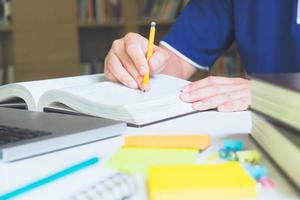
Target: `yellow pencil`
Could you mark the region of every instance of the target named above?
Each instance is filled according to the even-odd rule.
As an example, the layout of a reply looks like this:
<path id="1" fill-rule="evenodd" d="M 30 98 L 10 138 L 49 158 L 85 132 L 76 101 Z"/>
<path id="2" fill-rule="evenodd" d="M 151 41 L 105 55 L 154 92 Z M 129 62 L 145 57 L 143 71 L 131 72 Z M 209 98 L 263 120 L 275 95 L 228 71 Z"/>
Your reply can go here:
<path id="1" fill-rule="evenodd" d="M 146 87 L 149 83 L 150 75 L 150 69 L 149 60 L 152 55 L 154 43 L 155 35 L 155 28 L 156 24 L 155 22 L 151 22 L 151 26 L 149 36 L 148 44 L 148 48 L 146 57 L 148 64 L 148 70 L 146 74 L 144 75 L 143 80 L 143 86 L 144 92 Z"/>

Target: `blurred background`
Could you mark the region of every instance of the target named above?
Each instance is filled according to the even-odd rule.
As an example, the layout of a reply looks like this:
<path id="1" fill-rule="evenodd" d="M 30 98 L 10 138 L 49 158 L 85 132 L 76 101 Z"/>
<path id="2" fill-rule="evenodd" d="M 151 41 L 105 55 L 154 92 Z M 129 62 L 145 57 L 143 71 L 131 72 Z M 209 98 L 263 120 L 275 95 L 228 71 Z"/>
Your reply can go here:
<path id="1" fill-rule="evenodd" d="M 166 34 L 180 12 L 189 0 L 50 0 L 0 0 L 0 84 L 68 76 L 73 76 L 83 74 L 103 73 L 103 62 L 107 53 L 111 46 L 112 41 L 121 37 L 128 32 L 137 32 L 146 37 L 148 36 L 149 26 L 151 20 L 155 20 L 158 24 L 157 29 L 156 44 L 158 44 L 163 35 Z M 243 75 L 243 71 L 239 57 L 233 44 L 231 48 L 226 51 L 222 57 L 217 60 L 211 72 L 206 73 L 198 71 L 192 79 L 197 79 L 202 78 L 208 75 L 237 76 Z"/>

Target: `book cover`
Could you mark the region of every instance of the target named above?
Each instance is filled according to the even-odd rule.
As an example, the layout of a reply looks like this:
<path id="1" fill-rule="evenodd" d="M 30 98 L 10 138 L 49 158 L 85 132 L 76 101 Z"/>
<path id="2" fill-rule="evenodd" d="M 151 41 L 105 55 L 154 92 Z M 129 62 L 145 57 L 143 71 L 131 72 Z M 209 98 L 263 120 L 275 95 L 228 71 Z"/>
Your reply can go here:
<path id="1" fill-rule="evenodd" d="M 257 75 L 251 75 L 250 77 L 253 79 L 274 85 L 287 89 L 292 90 L 296 92 L 300 92 L 300 73 L 287 73 L 283 74 L 275 74 Z"/>
<path id="2" fill-rule="evenodd" d="M 252 112 L 252 128 L 251 135 L 258 143 L 269 155 L 292 181 L 300 188 L 300 175 L 299 171 L 300 161 L 300 132 L 290 130 L 268 117 Z"/>
<path id="3" fill-rule="evenodd" d="M 299 121 L 300 117 L 300 73 L 296 73 L 294 74 L 254 75 L 250 76 L 251 82 L 251 88 L 252 96 L 251 109 L 264 114 L 270 117 L 295 129 L 300 130 L 300 125 Z"/>

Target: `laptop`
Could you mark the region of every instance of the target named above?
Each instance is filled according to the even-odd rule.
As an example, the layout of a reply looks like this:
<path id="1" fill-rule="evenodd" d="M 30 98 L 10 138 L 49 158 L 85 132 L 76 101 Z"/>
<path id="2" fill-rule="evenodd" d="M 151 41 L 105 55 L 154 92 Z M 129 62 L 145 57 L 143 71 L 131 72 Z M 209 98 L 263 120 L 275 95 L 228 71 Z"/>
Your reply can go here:
<path id="1" fill-rule="evenodd" d="M 18 109 L 6 108 L 0 108 L 0 160 L 7 162 L 14 161 L 63 149 L 96 141 L 110 138 L 122 135 L 126 128 L 126 124 L 122 122 L 107 119 L 83 116 L 68 115 L 55 113 L 36 112 Z"/>

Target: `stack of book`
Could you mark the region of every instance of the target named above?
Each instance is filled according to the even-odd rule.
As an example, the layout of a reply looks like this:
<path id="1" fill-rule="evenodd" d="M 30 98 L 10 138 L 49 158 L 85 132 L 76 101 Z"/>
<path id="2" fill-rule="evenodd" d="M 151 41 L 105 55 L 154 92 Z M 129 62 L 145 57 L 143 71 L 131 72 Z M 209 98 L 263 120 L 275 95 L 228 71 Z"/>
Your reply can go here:
<path id="1" fill-rule="evenodd" d="M 290 178 L 299 189 L 300 185 L 300 175 L 299 171 L 300 161 L 300 73 L 293 74 L 262 75 L 252 76 L 251 84 L 252 96 L 252 101 L 251 108 L 253 112 L 252 120 L 253 122 L 252 135 L 254 138 L 278 165 Z"/>
<path id="2" fill-rule="evenodd" d="M 174 20 L 176 16 L 181 9 L 180 9 L 184 3 L 184 1 L 180 0 L 144 0 L 142 3 L 141 15 L 141 19 L 146 20 L 150 20 L 148 19 L 155 20 Z"/>
<path id="3" fill-rule="evenodd" d="M 9 0 L 0 0 L 0 25 L 1 25 L 5 26 L 10 24 L 11 22 L 11 1 Z"/>
<path id="4" fill-rule="evenodd" d="M 111 22 L 120 22 L 122 17 L 122 9 L 121 0 L 77 0 L 77 4 L 78 8 L 77 12 L 78 20 L 81 24 L 85 25 L 86 24 L 95 24 Z"/>

